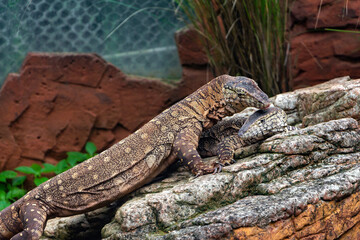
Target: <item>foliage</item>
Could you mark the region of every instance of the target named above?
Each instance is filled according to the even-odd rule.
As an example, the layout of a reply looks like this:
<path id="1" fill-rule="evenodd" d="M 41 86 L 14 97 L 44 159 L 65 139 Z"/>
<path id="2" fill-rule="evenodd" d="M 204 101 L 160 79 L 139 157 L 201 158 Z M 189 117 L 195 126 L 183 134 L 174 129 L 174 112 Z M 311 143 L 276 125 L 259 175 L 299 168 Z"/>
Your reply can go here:
<path id="1" fill-rule="evenodd" d="M 23 184 L 26 178 L 26 176 L 17 176 L 17 173 L 13 171 L 4 171 L 0 173 L 0 211 L 12 203 L 13 202 L 22 197 L 26 192 L 27 191 L 23 188 Z"/>
<path id="2" fill-rule="evenodd" d="M 38 186 L 50 178 L 43 176 L 43 174 L 50 173 L 59 174 L 73 167 L 79 163 L 96 155 L 96 151 L 97 149 L 94 143 L 90 142 L 87 142 L 85 148 L 86 153 L 76 152 L 67 152 L 67 158 L 62 160 L 55 165 L 47 163 L 44 163 L 43 166 L 36 164 L 32 164 L 30 167 L 26 166 L 18 166 L 15 170 L 22 173 L 34 176 L 34 182 L 36 186 Z M 26 176 L 18 176 L 17 172 L 13 171 L 4 171 L 0 173 L 0 210 L 4 209 L 12 203 L 26 194 L 26 190 L 24 189 L 23 184 L 26 179 Z"/>
<path id="3" fill-rule="evenodd" d="M 194 26 L 203 37 L 207 53 L 210 63 L 214 70 L 216 75 L 224 74 L 248 76 L 256 80 L 264 91 L 270 95 L 274 95 L 280 92 L 288 90 L 288 85 L 286 80 L 287 64 L 286 54 L 288 47 L 285 37 L 286 33 L 286 15 L 288 0 L 254 0 L 250 1 L 244 0 L 214 0 L 210 1 L 206 0 L 177 0 L 179 6 L 186 14 Z"/>

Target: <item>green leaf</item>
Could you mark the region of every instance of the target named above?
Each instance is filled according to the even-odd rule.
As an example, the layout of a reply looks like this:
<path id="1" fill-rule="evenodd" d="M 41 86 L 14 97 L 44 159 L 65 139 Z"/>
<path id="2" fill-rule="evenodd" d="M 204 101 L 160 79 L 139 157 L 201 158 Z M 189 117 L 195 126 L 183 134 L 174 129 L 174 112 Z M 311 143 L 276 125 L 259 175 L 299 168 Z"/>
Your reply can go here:
<path id="1" fill-rule="evenodd" d="M 12 185 L 14 186 L 18 186 L 23 184 L 26 179 L 26 176 L 19 176 L 12 179 Z"/>
<path id="2" fill-rule="evenodd" d="M 0 173 L 0 182 L 6 182 L 6 179 L 10 179 L 16 177 L 17 175 L 17 173 L 13 171 L 11 171 L 7 170 L 9 171 L 4 171 Z"/>
<path id="3" fill-rule="evenodd" d="M 35 163 L 31 165 L 32 170 L 33 168 L 37 173 L 41 173 L 40 172 L 42 168 L 41 165 Z"/>
<path id="4" fill-rule="evenodd" d="M 95 153 L 97 149 L 94 143 L 92 142 L 87 142 L 85 148 L 86 151 L 91 157 L 94 156 Z"/>
<path id="5" fill-rule="evenodd" d="M 50 178 L 44 177 L 40 177 L 42 178 L 35 178 L 34 181 L 35 185 L 38 186 L 44 182 L 45 182 Z"/>
<path id="6" fill-rule="evenodd" d="M 4 183 L 0 183 L 0 191 L 6 191 L 7 189 L 6 185 Z"/>
<path id="7" fill-rule="evenodd" d="M 6 200 L 6 192 L 4 190 L 0 190 L 0 201 L 5 200 Z"/>
<path id="8" fill-rule="evenodd" d="M 69 167 L 67 162 L 68 161 L 64 159 L 57 163 L 55 173 L 58 174 L 59 174 L 69 169 Z"/>
<path id="9" fill-rule="evenodd" d="M 44 168 L 41 169 L 41 173 L 48 173 L 55 172 L 57 168 L 56 167 L 55 165 L 47 163 L 42 164 L 44 165 Z"/>
<path id="10" fill-rule="evenodd" d="M 19 199 L 20 198 L 26 194 L 26 190 L 25 189 L 17 188 L 19 187 L 15 187 L 11 189 L 10 189 L 8 193 L 6 194 L 6 198 L 14 201 L 15 200 Z"/>
<path id="11" fill-rule="evenodd" d="M 12 204 L 7 200 L 0 200 L 0 211 L 4 209 L 10 205 Z"/>
<path id="12" fill-rule="evenodd" d="M 87 154 L 79 152 L 67 152 L 68 158 L 67 156 L 68 163 L 69 161 L 72 162 L 79 162 L 83 161 L 87 159 Z"/>
<path id="13" fill-rule="evenodd" d="M 77 164 L 78 160 L 74 158 L 69 158 L 71 159 L 67 159 L 67 162 L 70 166 L 70 168 L 75 166 Z"/>
<path id="14" fill-rule="evenodd" d="M 37 173 L 33 168 L 25 166 L 21 166 L 14 169 L 16 170 L 23 173 L 27 174 L 31 174 L 36 175 Z"/>

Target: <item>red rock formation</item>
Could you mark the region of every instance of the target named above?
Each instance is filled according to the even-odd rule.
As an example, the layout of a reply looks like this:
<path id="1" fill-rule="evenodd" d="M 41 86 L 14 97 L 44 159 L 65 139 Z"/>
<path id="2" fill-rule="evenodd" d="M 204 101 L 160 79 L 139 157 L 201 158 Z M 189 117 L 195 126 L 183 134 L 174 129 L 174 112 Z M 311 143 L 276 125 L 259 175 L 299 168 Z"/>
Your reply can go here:
<path id="1" fill-rule="evenodd" d="M 94 54 L 56 54 L 30 53 L 25 60 L 19 74 L 10 74 L 1 89 L 0 94 L 0 148 L 2 153 L 0 157 L 0 169 L 12 169 L 20 165 L 29 165 L 34 162 L 55 162 L 65 157 L 67 151 L 81 151 L 87 141 L 93 141 L 101 151 L 115 142 L 125 137 L 155 116 L 168 106 L 195 90 L 207 80 L 200 75 L 193 75 L 196 79 L 192 82 L 192 77 L 187 77 L 180 82 L 177 88 L 159 81 L 127 76 L 118 69 Z"/>
<path id="2" fill-rule="evenodd" d="M 360 1 L 348 1 L 326 0 L 322 1 L 304 0 L 297 0 L 292 2 L 290 7 L 291 21 L 290 31 L 291 41 L 291 74 L 293 78 L 292 87 L 297 88 L 314 85 L 328 80 L 337 77 L 349 75 L 352 78 L 360 78 L 360 62 L 357 60 L 360 55 L 360 41 L 359 34 L 337 32 L 324 30 L 326 28 L 352 30 L 356 30 L 359 24 L 360 12 Z"/>
<path id="3" fill-rule="evenodd" d="M 180 30 L 175 34 L 175 38 L 177 46 L 179 56 L 183 71 L 182 80 L 178 85 L 181 90 L 177 94 L 184 95 L 188 95 L 196 89 L 203 85 L 210 80 L 214 78 L 214 76 L 210 68 L 207 57 L 205 53 L 204 48 L 200 36 L 195 29 L 191 28 L 185 28 Z"/>

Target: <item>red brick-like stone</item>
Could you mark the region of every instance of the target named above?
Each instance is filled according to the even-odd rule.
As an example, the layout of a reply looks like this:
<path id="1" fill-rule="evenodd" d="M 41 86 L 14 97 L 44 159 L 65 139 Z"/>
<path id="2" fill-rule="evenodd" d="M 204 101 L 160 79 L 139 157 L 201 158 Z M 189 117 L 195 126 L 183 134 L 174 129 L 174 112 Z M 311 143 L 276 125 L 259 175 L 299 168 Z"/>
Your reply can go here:
<path id="1" fill-rule="evenodd" d="M 354 34 L 347 34 L 336 32 L 328 32 L 326 33 L 312 33 L 300 35 L 292 39 L 292 45 L 291 53 L 292 65 L 291 73 L 293 77 L 293 88 L 299 88 L 309 86 L 324 82 L 330 79 L 348 75 L 352 78 L 360 78 L 360 62 L 356 61 L 356 57 L 360 56 L 360 42 L 358 37 Z"/>
<path id="2" fill-rule="evenodd" d="M 10 130 L 7 125 L 0 124 L 0 147 L 1 151 L 0 158 L 0 169 L 4 169 L 6 166 L 8 169 L 12 169 L 19 165 L 19 161 L 20 163 L 21 150 L 14 138 Z"/>
<path id="3" fill-rule="evenodd" d="M 360 1 L 348 1 L 326 0 L 321 1 L 307 0 L 295 0 L 291 5 L 291 14 L 295 19 L 296 21 L 300 21 L 304 23 L 308 29 L 321 28 L 340 28 L 346 27 L 350 25 L 356 26 L 358 23 L 358 18 L 360 15 Z M 321 8 L 319 14 L 320 3 L 322 2 Z"/>
<path id="4" fill-rule="evenodd" d="M 81 151 L 85 144 L 88 139 L 94 124 L 96 116 L 94 113 L 87 111 L 78 111 L 74 109 L 72 112 L 67 112 L 68 116 L 67 118 L 68 122 L 64 130 L 58 135 L 56 140 L 56 144 L 52 150 L 56 153 L 60 153 L 68 151 Z"/>
<path id="5" fill-rule="evenodd" d="M 28 97 L 24 94 L 26 94 L 20 86 L 19 80 L 19 74 L 9 74 L 2 87 L 0 93 L 0 113 L 1 111 L 0 119 L 0 123 L 6 125 L 10 125 L 11 122 L 15 121 L 18 117 L 22 115 L 24 111 L 28 108 L 29 104 Z"/>
<path id="6" fill-rule="evenodd" d="M 122 126 L 121 125 L 117 125 L 113 131 L 115 136 L 115 141 L 119 141 L 124 138 L 130 135 L 131 133 L 130 131 L 126 129 Z"/>
<path id="7" fill-rule="evenodd" d="M 175 37 L 176 42 L 179 55 L 180 61 L 182 65 L 208 65 L 208 59 L 204 50 L 204 47 L 199 34 L 194 28 L 184 28 L 176 32 Z"/>
<path id="8" fill-rule="evenodd" d="M 214 76 L 209 66 L 197 67 L 193 67 L 183 66 L 183 70 L 182 79 L 178 84 L 178 88 L 174 91 L 173 97 L 180 100 L 181 96 L 186 96 L 192 93 L 203 85 L 210 81 L 210 80 L 214 78 Z"/>
<path id="9" fill-rule="evenodd" d="M 348 1 L 326 0 L 321 1 L 303 0 L 292 1 L 290 5 L 291 22 L 289 25 L 289 35 L 291 40 L 290 44 L 291 48 L 290 54 L 291 64 L 290 72 L 292 79 L 290 83 L 291 87 L 295 89 L 310 86 L 321 83 L 333 78 L 347 75 L 353 78 L 360 78 L 360 63 L 356 60 L 360 55 L 360 42 L 358 34 L 330 31 L 329 29 L 334 29 L 356 31 L 358 26 L 360 14 L 360 1 Z M 320 31 L 313 31 L 316 27 Z"/>
<path id="10" fill-rule="evenodd" d="M 110 130 L 98 129 L 94 129 L 89 137 L 89 141 L 93 142 L 97 148 L 98 151 L 102 151 L 106 149 L 115 139 L 115 137 L 114 133 Z"/>
<path id="11" fill-rule="evenodd" d="M 157 80 L 141 77 L 127 76 L 111 64 L 107 63 L 95 54 L 52 54 L 30 53 L 26 58 L 19 74 L 10 74 L 1 89 L 0 94 L 0 111 L 4 114 L 0 114 L 0 149 L 2 153 L 0 160 L 0 169 L 13 169 L 20 164 L 30 165 L 34 163 L 48 162 L 54 163 L 66 157 L 66 151 L 82 151 L 87 141 L 94 141 L 99 150 L 103 150 L 130 134 L 176 101 L 184 97 L 187 92 L 191 92 L 205 81 L 198 78 L 185 78 L 181 89 Z M 202 82 L 198 84 L 194 80 Z M 187 86 L 185 91 L 183 86 Z"/>

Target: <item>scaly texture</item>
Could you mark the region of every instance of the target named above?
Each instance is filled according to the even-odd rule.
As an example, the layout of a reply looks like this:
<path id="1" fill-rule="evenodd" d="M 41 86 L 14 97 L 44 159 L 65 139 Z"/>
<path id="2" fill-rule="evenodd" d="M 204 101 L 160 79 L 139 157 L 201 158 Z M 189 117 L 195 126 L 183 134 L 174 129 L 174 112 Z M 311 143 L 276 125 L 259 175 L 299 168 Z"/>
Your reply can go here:
<path id="1" fill-rule="evenodd" d="M 46 219 L 58 216 L 68 216 L 84 212 L 101 207 L 129 193 L 150 181 L 178 158 L 184 161 L 194 174 L 206 174 L 214 171 L 216 167 L 205 165 L 197 151 L 199 137 L 203 129 L 209 128 L 224 117 L 240 111 L 249 106 L 265 109 L 270 105 L 267 95 L 262 92 L 253 80 L 243 77 L 234 77 L 223 75 L 211 81 L 183 100 L 163 112 L 133 134 L 96 156 L 53 178 L 31 191 L 22 198 L 7 208 L 0 212 L 0 239 L 39 239 L 42 233 Z"/>
<path id="2" fill-rule="evenodd" d="M 213 156 L 217 155 L 219 159 L 219 164 L 224 165 L 228 165 L 234 162 L 234 153 L 236 149 L 239 149 L 247 145 L 250 145 L 265 139 L 266 138 L 281 132 L 294 130 L 297 128 L 287 125 L 287 115 L 282 109 L 275 107 L 271 107 L 264 110 L 259 110 L 255 112 L 248 118 L 247 118 L 242 115 L 237 115 L 230 118 L 227 118 L 221 121 L 211 128 L 205 131 L 201 136 L 199 143 L 199 152 L 205 156 Z"/>

